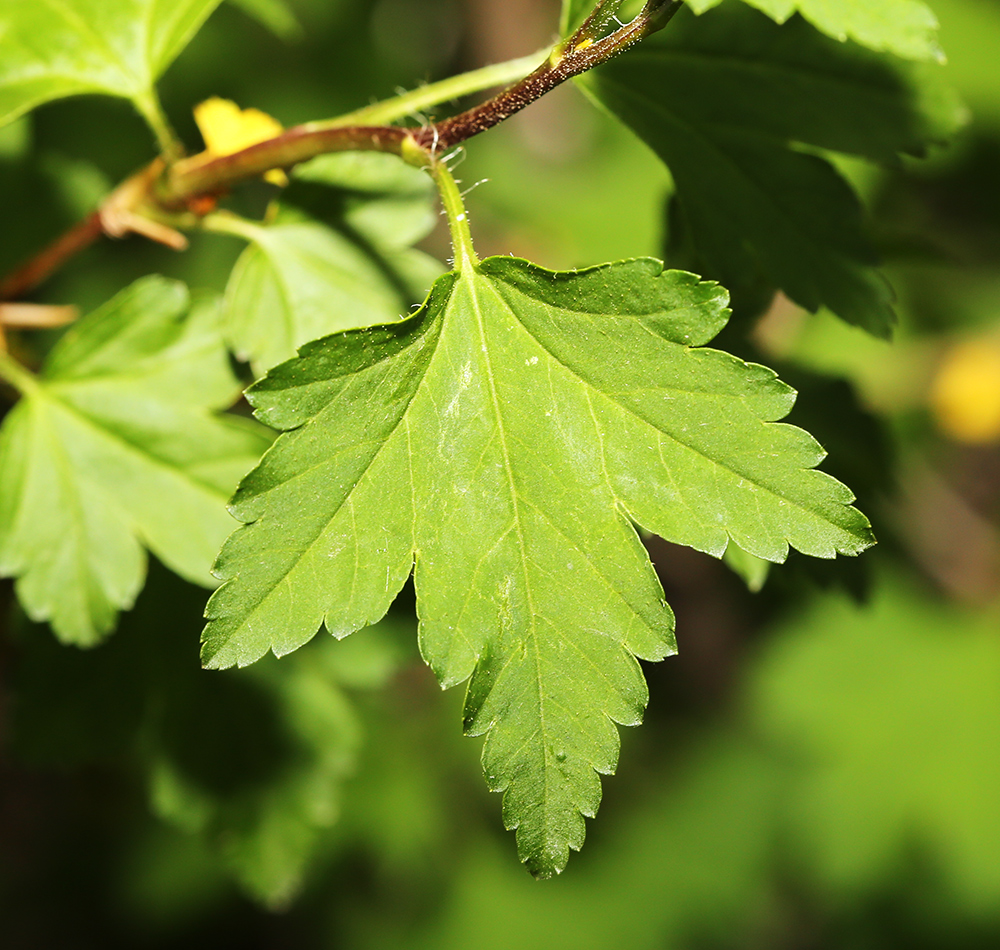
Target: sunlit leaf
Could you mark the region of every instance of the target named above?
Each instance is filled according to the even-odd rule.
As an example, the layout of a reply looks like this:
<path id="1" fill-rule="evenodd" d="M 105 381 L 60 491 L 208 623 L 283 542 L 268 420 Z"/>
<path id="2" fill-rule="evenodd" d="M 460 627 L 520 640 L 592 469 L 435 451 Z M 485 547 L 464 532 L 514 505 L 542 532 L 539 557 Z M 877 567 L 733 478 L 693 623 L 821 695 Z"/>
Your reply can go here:
<path id="1" fill-rule="evenodd" d="M 249 664 L 270 651 L 285 655 L 312 638 L 322 623 L 340 638 L 382 617 L 414 565 L 423 655 L 446 687 L 469 679 L 465 730 L 487 737 L 483 760 L 489 786 L 505 792 L 504 821 L 517 830 L 520 855 L 542 877 L 561 871 L 600 800 L 599 774 L 615 770 L 619 741 L 613 723 L 638 724 L 648 695 L 636 657 L 656 661 L 674 651 L 673 619 L 631 520 L 671 540 L 721 556 L 731 540 L 759 557 L 781 562 L 791 546 L 820 557 L 857 553 L 871 543 L 868 527 L 844 485 L 813 469 L 824 453 L 804 431 L 776 423 L 791 407 L 795 394 L 766 369 L 702 347 L 726 321 L 724 290 L 646 259 L 569 273 L 552 273 L 512 258 L 492 258 L 440 279 L 420 313 L 399 324 L 337 335 L 308 345 L 248 391 L 260 419 L 287 432 L 241 485 L 232 510 L 247 525 L 228 541 L 216 569 L 226 583 L 210 601 L 203 657 L 211 668 Z"/>
<path id="2" fill-rule="evenodd" d="M 228 285 L 225 300 L 226 335 L 238 357 L 251 361 L 257 375 L 293 355 L 299 346 L 335 331 L 397 320 L 406 314 L 410 298 L 418 295 L 440 272 L 440 265 L 419 252 L 408 249 L 388 250 L 379 254 L 350 236 L 317 222 L 293 216 L 269 227 L 244 221 L 231 226 L 252 243 L 237 262 Z"/>
<path id="3" fill-rule="evenodd" d="M 436 223 L 429 178 L 390 155 L 346 153 L 321 157 L 297 169 L 289 200 L 299 200 L 329 220 L 330 225 L 286 208 L 275 222 L 266 225 L 230 218 L 217 219 L 219 228 L 251 242 L 235 266 L 225 296 L 225 332 L 236 355 L 250 361 L 257 375 L 293 355 L 302 344 L 337 331 L 395 321 L 409 313 L 412 305 L 420 301 L 443 269 L 442 264 L 411 246 L 426 236 Z"/>
<path id="4" fill-rule="evenodd" d="M 180 52 L 221 0 L 6 0 L 0 8 L 0 41 L 3 51 L 0 61 L 0 124 L 44 102 L 81 93 L 103 93 L 132 99 L 143 113 L 148 113 L 154 82 Z"/>

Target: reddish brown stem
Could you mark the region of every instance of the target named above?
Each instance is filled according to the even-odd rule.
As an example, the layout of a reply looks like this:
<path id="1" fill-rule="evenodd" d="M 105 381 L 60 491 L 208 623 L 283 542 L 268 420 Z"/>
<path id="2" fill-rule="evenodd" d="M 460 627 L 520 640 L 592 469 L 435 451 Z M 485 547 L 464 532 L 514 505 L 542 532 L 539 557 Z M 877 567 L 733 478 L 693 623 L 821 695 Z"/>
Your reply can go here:
<path id="1" fill-rule="evenodd" d="M 595 42 L 591 38 L 590 31 L 599 9 L 547 60 L 528 76 L 484 103 L 414 134 L 415 143 L 432 152 L 450 148 L 495 126 L 540 98 L 562 83 L 607 61 L 630 48 L 648 35 L 663 28 L 681 6 L 680 0 L 647 0 L 643 13 L 621 29 Z"/>
<path id="2" fill-rule="evenodd" d="M 206 161 L 195 158 L 182 161 L 172 167 L 158 197 L 165 207 L 175 209 L 183 205 L 187 199 L 204 194 L 212 194 L 241 181 L 256 177 L 274 168 L 287 168 L 322 154 L 340 151 L 379 151 L 400 154 L 409 132 L 402 128 L 386 126 L 368 127 L 360 126 L 322 127 L 306 124 L 286 130 L 280 135 L 232 154 Z"/>
<path id="3" fill-rule="evenodd" d="M 73 227 L 5 278 L 0 285 L 0 300 L 15 300 L 30 292 L 75 255 L 88 247 L 101 237 L 103 230 L 100 213 L 96 211 Z"/>

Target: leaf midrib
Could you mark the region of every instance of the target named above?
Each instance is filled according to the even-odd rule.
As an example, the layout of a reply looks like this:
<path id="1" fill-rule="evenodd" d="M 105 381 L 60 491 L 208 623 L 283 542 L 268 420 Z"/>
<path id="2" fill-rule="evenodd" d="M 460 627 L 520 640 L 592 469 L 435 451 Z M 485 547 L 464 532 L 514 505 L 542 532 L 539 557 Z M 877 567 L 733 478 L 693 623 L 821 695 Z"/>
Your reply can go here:
<path id="1" fill-rule="evenodd" d="M 88 429 L 96 433 L 100 437 L 116 446 L 126 454 L 138 458 L 145 464 L 176 477 L 180 475 L 180 480 L 187 483 L 193 489 L 212 496 L 224 505 L 230 496 L 214 486 L 195 477 L 188 470 L 175 465 L 150 453 L 142 446 L 129 440 L 119 432 L 107 427 L 71 402 L 60 398 L 58 394 L 47 387 L 41 387 L 41 392 Z"/>
<path id="2" fill-rule="evenodd" d="M 519 504 L 520 500 L 507 445 L 507 436 L 497 389 L 478 289 L 483 282 L 495 297 L 499 297 L 489 279 L 473 267 L 471 275 L 461 272 L 459 279 L 467 281 L 477 331 L 499 435 L 501 453 L 513 511 L 513 519 L 520 552 L 520 558 L 530 620 L 529 637 L 532 646 L 538 702 L 538 715 L 539 731 L 542 737 L 541 764 L 544 791 L 541 797 L 541 809 L 548 818 L 550 800 L 557 798 L 550 790 L 550 770 L 547 755 L 549 740 L 545 711 L 545 691 L 543 687 L 540 652 L 536 622 L 536 610 L 527 561 L 527 554 Z M 545 838 L 549 838 L 548 820 L 546 821 Z M 507 658 L 506 666 L 512 659 L 512 655 Z"/>

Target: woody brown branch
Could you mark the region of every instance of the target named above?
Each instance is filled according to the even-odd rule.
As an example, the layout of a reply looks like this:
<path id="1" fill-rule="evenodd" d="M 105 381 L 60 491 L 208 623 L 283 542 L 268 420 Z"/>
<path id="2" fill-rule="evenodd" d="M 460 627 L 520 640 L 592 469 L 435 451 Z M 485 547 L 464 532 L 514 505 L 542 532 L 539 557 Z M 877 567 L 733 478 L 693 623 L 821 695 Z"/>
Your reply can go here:
<path id="1" fill-rule="evenodd" d="M 414 141 L 427 151 L 435 152 L 449 149 L 495 126 L 523 109 L 569 79 L 588 71 L 625 51 L 656 30 L 661 29 L 681 6 L 680 2 L 650 0 L 640 15 L 617 31 L 595 42 L 591 39 L 592 17 L 531 74 L 483 104 L 413 134 Z"/>

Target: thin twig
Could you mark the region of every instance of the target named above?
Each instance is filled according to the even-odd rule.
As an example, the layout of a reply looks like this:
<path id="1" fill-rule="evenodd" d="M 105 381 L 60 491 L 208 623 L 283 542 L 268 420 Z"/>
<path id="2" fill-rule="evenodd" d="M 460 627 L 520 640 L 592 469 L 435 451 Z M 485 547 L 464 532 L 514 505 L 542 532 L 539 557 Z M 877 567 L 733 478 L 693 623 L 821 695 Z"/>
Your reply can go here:
<path id="1" fill-rule="evenodd" d="M 422 130 L 414 135 L 415 142 L 428 151 L 437 152 L 448 149 L 493 127 L 526 107 L 562 83 L 616 57 L 646 37 L 663 28 L 682 5 L 682 0 L 648 0 L 642 11 L 634 20 L 605 37 L 595 40 L 596 30 L 603 29 L 618 5 L 612 1 L 608 6 L 598 7 L 573 35 L 555 49 L 548 59 L 531 74 L 481 105 Z"/>
<path id="2" fill-rule="evenodd" d="M 595 40 L 604 34 L 612 22 L 618 22 L 617 15 L 625 0 L 601 0 L 573 35 L 572 39 L 577 43 Z"/>
<path id="3" fill-rule="evenodd" d="M 227 189 L 232 185 L 258 176 L 273 168 L 288 168 L 322 154 L 343 151 L 379 151 L 402 155 L 404 142 L 411 136 L 406 129 L 390 126 L 317 128 L 309 123 L 291 128 L 275 138 L 269 139 L 232 154 L 219 157 L 206 162 L 196 156 L 178 163 L 170 169 L 156 197 L 167 209 L 175 210 L 183 206 L 186 199 L 203 194 L 211 194 Z"/>
<path id="4" fill-rule="evenodd" d="M 32 329 L 60 327 L 77 320 L 80 315 L 79 307 L 71 305 L 54 305 L 6 302 L 0 304 L 0 326 L 13 329 Z"/>
<path id="5" fill-rule="evenodd" d="M 491 65 L 421 86 L 392 98 L 363 107 L 352 112 L 324 122 L 312 123 L 317 127 L 327 127 L 387 125 L 419 114 L 435 106 L 490 89 L 504 87 L 530 73 L 552 52 L 547 48 L 530 55 Z"/>
<path id="6" fill-rule="evenodd" d="M 0 300 L 15 300 L 30 292 L 74 256 L 94 243 L 103 233 L 100 213 L 96 211 L 75 225 L 0 282 Z"/>
<path id="7" fill-rule="evenodd" d="M 207 162 L 196 157 L 175 164 L 170 171 L 158 197 L 166 207 L 177 209 L 185 199 L 196 195 L 216 192 L 233 184 L 257 176 L 272 168 L 287 168 L 321 154 L 347 150 L 367 150 L 389 152 L 406 157 L 407 141 L 432 154 L 452 147 L 496 125 L 538 99 L 562 83 L 613 58 L 665 25 L 681 5 L 680 0 L 648 0 L 641 13 L 631 22 L 604 38 L 593 40 L 595 26 L 602 24 L 619 5 L 611 0 L 607 7 L 599 8 L 568 40 L 561 44 L 532 73 L 484 103 L 447 120 L 413 131 L 391 126 L 333 126 L 329 123 L 309 123 L 289 129 L 283 134 L 230 155 Z"/>

